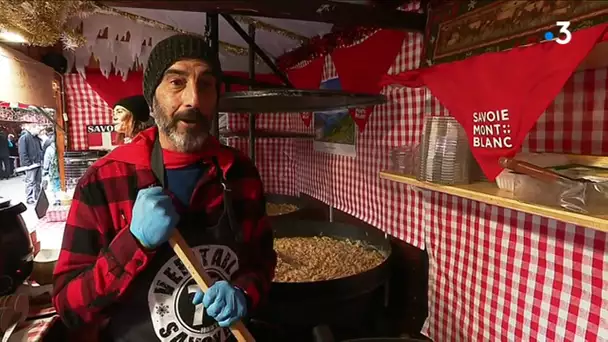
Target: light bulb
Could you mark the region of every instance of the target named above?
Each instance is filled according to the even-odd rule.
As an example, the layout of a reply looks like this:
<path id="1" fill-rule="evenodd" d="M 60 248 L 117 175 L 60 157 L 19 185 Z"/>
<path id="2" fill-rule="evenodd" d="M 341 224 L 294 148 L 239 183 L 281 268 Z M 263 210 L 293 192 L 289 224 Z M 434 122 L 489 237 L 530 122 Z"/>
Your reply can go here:
<path id="1" fill-rule="evenodd" d="M 16 33 L 5 31 L 1 32 L 0 33 L 0 40 L 16 43 L 25 43 L 27 42 L 24 37 Z"/>

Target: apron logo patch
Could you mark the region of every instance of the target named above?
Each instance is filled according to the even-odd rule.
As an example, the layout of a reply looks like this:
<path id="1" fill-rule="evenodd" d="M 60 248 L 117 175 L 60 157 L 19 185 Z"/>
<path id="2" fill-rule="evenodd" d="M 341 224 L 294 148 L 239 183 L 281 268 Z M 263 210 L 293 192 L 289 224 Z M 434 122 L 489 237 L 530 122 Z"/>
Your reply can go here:
<path id="1" fill-rule="evenodd" d="M 158 271 L 150 286 L 148 293 L 148 301 L 152 324 L 157 337 L 163 342 L 198 341 L 202 342 L 223 341 L 230 335 L 229 330 L 219 327 L 216 321 L 208 316 L 202 304 L 198 305 L 191 304 L 194 296 L 199 288 L 177 256 L 173 256 Z M 205 245 L 192 248 L 199 257 L 211 278 L 215 280 L 229 280 L 239 267 L 237 254 L 227 246 L 217 245 Z"/>

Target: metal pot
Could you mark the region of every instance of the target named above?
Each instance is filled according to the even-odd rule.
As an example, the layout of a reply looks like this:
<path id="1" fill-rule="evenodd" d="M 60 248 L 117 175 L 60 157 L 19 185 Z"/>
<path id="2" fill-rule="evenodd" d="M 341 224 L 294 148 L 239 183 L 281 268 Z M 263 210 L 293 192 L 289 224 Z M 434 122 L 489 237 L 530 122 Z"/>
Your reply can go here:
<path id="1" fill-rule="evenodd" d="M 305 218 L 307 208 L 305 202 L 299 197 L 286 195 L 274 194 L 265 194 L 266 201 L 267 203 L 284 204 L 289 204 L 297 206 L 298 210 L 291 212 L 283 214 L 268 216 L 268 220 L 272 226 L 276 223 L 284 221 L 303 219 Z"/>
<path id="2" fill-rule="evenodd" d="M 364 319 L 374 310 L 383 305 L 382 291 L 390 276 L 390 269 L 389 260 L 391 252 L 390 242 L 383 232 L 342 223 L 334 223 L 318 221 L 296 220 L 282 220 L 273 225 L 275 237 L 301 237 L 328 236 L 340 239 L 349 239 L 362 241 L 382 252 L 388 256 L 384 262 L 375 268 L 362 273 L 343 278 L 322 281 L 291 283 L 273 283 L 269 295 L 269 301 L 266 309 L 261 315 L 265 321 L 283 326 L 298 327 L 313 327 L 324 324 L 331 325 L 344 325 L 356 324 Z"/>
<path id="3" fill-rule="evenodd" d="M 8 201 L 3 201 L 0 207 L 0 222 L 2 222 L 2 229 L 0 229 L 0 296 L 9 294 L 14 292 L 19 285 L 28 277 L 32 271 L 33 257 L 34 250 L 27 227 L 21 215 L 28 208 L 22 203 L 13 205 Z"/>

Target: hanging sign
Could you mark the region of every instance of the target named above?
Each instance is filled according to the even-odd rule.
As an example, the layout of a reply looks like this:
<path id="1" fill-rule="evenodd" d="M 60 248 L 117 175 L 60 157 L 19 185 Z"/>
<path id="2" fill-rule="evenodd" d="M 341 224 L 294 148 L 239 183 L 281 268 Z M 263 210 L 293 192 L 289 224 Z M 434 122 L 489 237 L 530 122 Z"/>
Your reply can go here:
<path id="1" fill-rule="evenodd" d="M 342 86 L 342 89 L 349 92 L 354 92 L 378 94 L 381 89 L 379 82 L 383 75 L 385 75 L 394 62 L 402 46 L 406 33 L 401 31 L 385 30 L 380 30 L 361 43 L 350 47 L 336 49 L 332 52 L 331 56 Z M 351 116 L 354 120 L 358 127 L 360 133 L 363 131 L 368 121 L 374 107 L 367 107 L 365 108 L 353 108 L 349 111 Z"/>
<path id="2" fill-rule="evenodd" d="M 391 77 L 386 79 L 395 82 L 400 77 L 403 85 L 416 87 L 424 84 L 461 124 L 467 133 L 472 152 L 489 180 L 493 180 L 503 169 L 497 161 L 502 157 L 513 157 L 518 151 L 525 138 L 543 112 L 554 99 L 576 68 L 606 32 L 608 23 L 572 33 L 570 41 L 566 44 L 561 41 L 550 41 L 526 47 L 516 48 L 505 52 L 489 53 L 457 62 L 442 64 L 415 72 Z"/>
<path id="3" fill-rule="evenodd" d="M 321 83 L 324 61 L 325 57 L 319 57 L 300 68 L 296 68 L 288 70 L 287 73 L 288 78 L 295 88 L 302 89 L 318 89 L 320 83 Z M 306 127 L 310 127 L 312 120 L 312 113 L 302 112 L 300 116 Z"/>
<path id="4" fill-rule="evenodd" d="M 310 125 L 312 121 L 312 117 L 313 117 L 311 112 L 304 112 L 299 114 L 306 127 L 310 127 Z"/>
<path id="5" fill-rule="evenodd" d="M 88 146 L 89 150 L 111 150 L 116 146 L 112 143 L 116 140 L 117 136 L 117 132 L 114 131 L 114 125 L 87 125 L 87 138 Z"/>

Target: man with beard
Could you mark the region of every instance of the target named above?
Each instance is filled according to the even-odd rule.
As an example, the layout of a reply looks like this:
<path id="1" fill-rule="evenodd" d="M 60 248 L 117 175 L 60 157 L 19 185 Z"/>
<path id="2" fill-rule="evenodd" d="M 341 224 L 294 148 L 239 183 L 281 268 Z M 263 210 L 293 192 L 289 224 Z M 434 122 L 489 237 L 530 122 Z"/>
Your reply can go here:
<path id="1" fill-rule="evenodd" d="M 269 290 L 276 263 L 272 233 L 266 218 L 262 183 L 254 165 L 244 154 L 219 144 L 209 133 L 217 108 L 221 73 L 219 61 L 202 38 L 188 35 L 176 35 L 159 42 L 151 51 L 144 75 L 144 95 L 152 107 L 156 126 L 142 132 L 129 144 L 120 146 L 89 168 L 77 186 L 65 229 L 62 249 L 55 271 L 53 303 L 67 327 L 102 323 L 105 339 L 112 341 L 223 341 L 229 338 L 228 326 L 251 312 L 263 299 Z M 206 293 L 202 293 L 167 243 L 175 228 L 179 230 L 212 277 L 218 280 Z"/>

